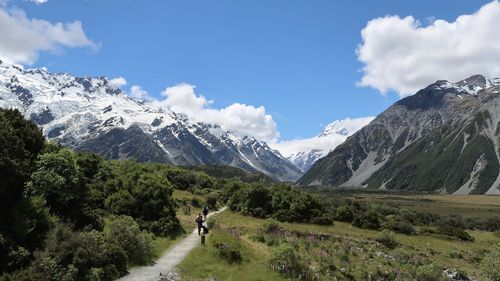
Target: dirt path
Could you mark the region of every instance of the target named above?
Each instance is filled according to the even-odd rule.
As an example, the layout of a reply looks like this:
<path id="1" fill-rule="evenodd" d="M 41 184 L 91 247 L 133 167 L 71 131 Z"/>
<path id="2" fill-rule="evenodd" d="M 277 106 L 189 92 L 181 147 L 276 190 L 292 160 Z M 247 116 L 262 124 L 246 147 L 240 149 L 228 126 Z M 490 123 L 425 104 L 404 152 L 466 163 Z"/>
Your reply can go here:
<path id="1" fill-rule="evenodd" d="M 158 259 L 154 265 L 150 266 L 137 267 L 132 269 L 129 274 L 117 280 L 119 281 L 151 281 L 157 279 L 161 273 L 164 275 L 174 270 L 174 267 L 178 265 L 196 246 L 200 244 L 200 237 L 198 236 L 197 229 L 196 229 L 180 242 L 166 251 L 160 259 Z M 228 207 L 224 207 L 219 210 L 209 214 L 208 217 L 210 217 L 224 211 Z"/>

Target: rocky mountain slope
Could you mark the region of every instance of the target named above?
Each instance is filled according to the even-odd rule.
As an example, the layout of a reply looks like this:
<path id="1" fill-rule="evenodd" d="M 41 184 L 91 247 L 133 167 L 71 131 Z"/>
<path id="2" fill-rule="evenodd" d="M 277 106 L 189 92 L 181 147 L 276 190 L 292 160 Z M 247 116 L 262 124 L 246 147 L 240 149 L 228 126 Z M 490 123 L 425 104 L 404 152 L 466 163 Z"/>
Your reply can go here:
<path id="1" fill-rule="evenodd" d="M 75 77 L 67 73 L 53 74 L 44 69 L 24 70 L 16 66 L 0 61 L 0 108 L 16 108 L 41 127 L 45 136 L 71 148 L 96 152 L 109 159 L 135 158 L 139 161 L 148 161 L 163 162 L 178 165 L 227 165 L 240 168 L 250 172 L 261 172 L 274 178 L 286 181 L 295 181 L 301 176 L 302 172 L 275 150 L 271 149 L 267 144 L 249 136 L 240 138 L 216 125 L 190 121 L 187 117 L 163 108 L 152 102 L 134 100 L 112 84 L 107 77 Z"/>
<path id="2" fill-rule="evenodd" d="M 325 126 L 319 134 L 311 138 L 285 142 L 276 147 L 287 159 L 300 169 L 305 172 L 319 159 L 325 156 L 338 145 L 345 141 L 347 137 L 353 134 L 371 121 L 374 117 L 365 117 L 361 118 L 349 118 L 341 120 L 337 120 Z"/>
<path id="3" fill-rule="evenodd" d="M 458 82 L 438 81 L 410 96 L 397 102 L 375 118 L 372 122 L 350 137 L 326 156 L 316 162 L 313 166 L 297 183 L 304 185 L 320 185 L 350 187 L 365 187 L 374 189 L 412 190 L 464 194 L 500 194 L 499 152 L 500 148 L 500 79 L 487 79 L 479 74 Z"/>

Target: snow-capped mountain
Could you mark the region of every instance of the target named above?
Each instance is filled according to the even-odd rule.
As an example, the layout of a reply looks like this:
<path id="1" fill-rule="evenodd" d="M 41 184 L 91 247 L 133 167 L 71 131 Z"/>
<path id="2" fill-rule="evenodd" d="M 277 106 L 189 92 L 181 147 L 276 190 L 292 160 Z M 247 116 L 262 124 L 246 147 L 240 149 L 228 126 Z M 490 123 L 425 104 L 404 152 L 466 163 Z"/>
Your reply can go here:
<path id="1" fill-rule="evenodd" d="M 395 103 L 323 158 L 316 162 L 300 180 L 298 184 L 349 187 L 365 187 L 371 189 L 405 190 L 461 194 L 500 194 L 500 79 L 489 79 L 478 74 L 455 83 L 440 80 Z"/>
<path id="2" fill-rule="evenodd" d="M 75 77 L 67 73 L 53 74 L 42 68 L 27 70 L 0 61 L 0 108 L 17 108 L 27 117 L 39 125 L 45 136 L 71 148 L 96 152 L 110 159 L 134 158 L 140 161 L 148 161 L 163 162 L 178 165 L 191 165 L 214 164 L 235 166 L 251 172 L 259 171 L 283 181 L 296 181 L 302 172 L 275 150 L 271 149 L 267 144 L 249 136 L 240 138 L 216 125 L 191 121 L 186 116 L 161 107 L 154 102 L 134 100 L 112 84 L 107 77 Z"/>
<path id="3" fill-rule="evenodd" d="M 348 118 L 341 120 L 337 120 L 325 126 L 317 136 L 310 138 L 300 139 L 289 141 L 285 141 L 280 143 L 274 144 L 274 147 L 280 151 L 291 162 L 300 169 L 305 172 L 319 159 L 325 156 L 338 145 L 345 141 L 349 136 L 353 134 L 371 121 L 374 117 L 363 117 L 361 118 Z"/>

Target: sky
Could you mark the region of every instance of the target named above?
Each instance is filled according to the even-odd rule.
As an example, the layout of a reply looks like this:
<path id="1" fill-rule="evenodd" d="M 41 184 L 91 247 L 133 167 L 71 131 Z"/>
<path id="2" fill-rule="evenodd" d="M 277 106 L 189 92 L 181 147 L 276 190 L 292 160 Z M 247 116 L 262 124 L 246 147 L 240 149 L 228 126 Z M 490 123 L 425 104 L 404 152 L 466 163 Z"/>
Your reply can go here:
<path id="1" fill-rule="evenodd" d="M 162 101 L 164 105 L 204 120 L 218 122 L 230 130 L 241 130 L 269 142 L 281 142 L 313 137 L 326 125 L 335 120 L 375 116 L 396 101 L 437 80 L 457 81 L 477 73 L 500 77 L 500 3 L 496 1 L 444 0 L 401 1 L 397 0 L 323 0 L 309 1 L 287 0 L 220 1 L 168 0 L 0 0 L 0 58 L 29 68 L 46 67 L 52 72 L 68 72 L 75 75 L 108 76 L 121 88 L 135 98 Z"/>

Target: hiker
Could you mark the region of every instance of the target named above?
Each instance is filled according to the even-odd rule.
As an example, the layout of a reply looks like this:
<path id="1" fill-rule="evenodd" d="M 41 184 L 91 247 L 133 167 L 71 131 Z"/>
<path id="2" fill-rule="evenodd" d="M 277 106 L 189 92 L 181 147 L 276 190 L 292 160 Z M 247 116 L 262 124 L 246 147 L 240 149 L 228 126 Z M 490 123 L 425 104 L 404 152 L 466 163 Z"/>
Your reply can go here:
<path id="1" fill-rule="evenodd" d="M 207 234 L 208 232 L 208 230 L 203 224 L 204 221 L 202 216 L 201 213 L 199 213 L 195 221 L 197 223 L 198 231 L 198 235 L 201 235 L 201 229 L 203 229 L 203 234 Z"/>
<path id="2" fill-rule="evenodd" d="M 209 206 L 205 206 L 203 210 L 203 211 L 204 218 L 206 221 L 208 213 L 209 212 L 208 207 Z"/>

